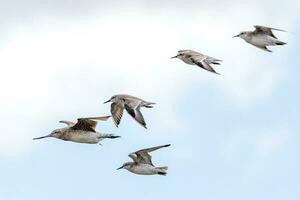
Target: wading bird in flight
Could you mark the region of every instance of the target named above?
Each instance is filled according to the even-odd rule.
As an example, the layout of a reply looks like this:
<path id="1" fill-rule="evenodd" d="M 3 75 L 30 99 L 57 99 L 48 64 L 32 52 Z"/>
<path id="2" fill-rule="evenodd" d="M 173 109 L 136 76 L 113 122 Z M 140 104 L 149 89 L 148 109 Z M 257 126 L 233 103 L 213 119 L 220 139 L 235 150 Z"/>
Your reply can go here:
<path id="1" fill-rule="evenodd" d="M 222 60 L 211 57 L 200 53 L 192 50 L 179 50 L 177 55 L 170 58 L 177 58 L 181 60 L 187 64 L 194 65 L 196 65 L 204 69 L 213 73 L 218 74 L 212 67 L 211 65 L 215 64 L 216 65 L 220 65 L 220 63 Z"/>
<path id="2" fill-rule="evenodd" d="M 96 129 L 97 121 L 93 121 L 96 120 L 106 121 L 110 116 L 105 116 L 103 117 L 78 118 L 77 123 L 75 123 L 68 121 L 60 121 L 60 123 L 64 123 L 68 126 L 67 127 L 56 129 L 53 131 L 48 135 L 40 137 L 34 138 L 34 140 L 46 138 L 51 137 L 57 138 L 58 139 L 80 143 L 96 144 L 100 142 L 102 140 L 108 138 L 113 139 L 118 138 L 121 136 L 116 136 L 112 134 L 110 134 L 100 133 L 95 130 Z"/>
<path id="3" fill-rule="evenodd" d="M 273 52 L 266 47 L 270 46 L 285 45 L 286 43 L 281 41 L 273 34 L 272 30 L 287 32 L 285 30 L 274 28 L 256 25 L 255 26 L 254 25 L 255 29 L 254 31 L 248 31 L 242 32 L 239 34 L 232 37 L 239 37 L 245 40 L 246 42 L 251 44 L 263 50 L 270 52 Z"/>
<path id="4" fill-rule="evenodd" d="M 140 175 L 157 175 L 155 174 L 162 175 L 166 175 L 168 167 L 155 167 L 152 162 L 151 158 L 152 158 L 150 154 L 149 153 L 158 149 L 171 146 L 168 143 L 167 145 L 163 145 L 150 148 L 143 149 L 129 154 L 129 157 L 133 159 L 133 162 L 127 162 L 117 169 L 117 170 L 121 169 L 125 169 L 133 173 Z"/>
<path id="5" fill-rule="evenodd" d="M 142 114 L 140 110 L 141 107 L 152 108 L 155 103 L 146 101 L 136 97 L 124 94 L 120 95 L 114 95 L 107 101 L 103 103 L 107 103 L 111 102 L 111 113 L 113 117 L 115 125 L 118 127 L 120 123 L 123 114 L 123 110 L 126 109 L 127 112 L 141 125 L 145 128 L 147 128 L 146 125 L 145 121 Z"/>

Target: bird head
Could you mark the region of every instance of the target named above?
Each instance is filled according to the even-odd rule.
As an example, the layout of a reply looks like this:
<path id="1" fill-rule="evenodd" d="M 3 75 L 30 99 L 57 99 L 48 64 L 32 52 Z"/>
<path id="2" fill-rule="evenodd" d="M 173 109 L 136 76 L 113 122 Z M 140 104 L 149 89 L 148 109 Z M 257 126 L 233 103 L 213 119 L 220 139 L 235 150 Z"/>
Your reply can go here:
<path id="1" fill-rule="evenodd" d="M 127 162 L 125 163 L 120 167 L 116 169 L 118 170 L 123 169 L 125 169 L 129 170 L 131 167 L 133 163 L 131 162 Z"/>
<path id="2" fill-rule="evenodd" d="M 249 32 L 241 32 L 237 35 L 233 36 L 233 38 L 238 37 L 242 38 L 242 39 L 246 38 Z"/>
<path id="3" fill-rule="evenodd" d="M 41 139 L 49 137 L 59 138 L 61 134 L 61 129 L 56 129 L 49 134 L 41 137 L 33 138 L 33 140 Z"/>
<path id="4" fill-rule="evenodd" d="M 179 53 L 175 56 L 171 57 L 171 59 L 175 58 L 182 59 L 184 56 L 184 54 L 182 53 L 177 52 Z"/>
<path id="5" fill-rule="evenodd" d="M 108 100 L 103 103 L 105 104 L 111 102 L 112 102 L 112 103 L 116 101 L 117 97 L 117 95 L 112 96 L 109 100 Z"/>

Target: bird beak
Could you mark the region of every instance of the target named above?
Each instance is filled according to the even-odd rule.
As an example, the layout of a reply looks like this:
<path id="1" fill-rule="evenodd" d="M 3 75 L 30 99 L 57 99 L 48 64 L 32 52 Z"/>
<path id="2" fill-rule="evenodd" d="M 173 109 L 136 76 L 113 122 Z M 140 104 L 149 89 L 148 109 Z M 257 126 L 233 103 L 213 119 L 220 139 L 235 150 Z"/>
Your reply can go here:
<path id="1" fill-rule="evenodd" d="M 123 166 L 120 167 L 115 170 L 119 170 L 123 168 Z"/>
<path id="2" fill-rule="evenodd" d="M 44 139 L 42 138 L 52 137 L 49 135 L 44 136 L 35 138 L 33 138 L 33 140 Z"/>
<path id="3" fill-rule="evenodd" d="M 239 37 L 239 35 L 234 35 L 236 36 L 232 36 L 234 37 L 232 38 Z"/>
<path id="4" fill-rule="evenodd" d="M 169 59 L 177 58 L 177 55 L 172 57 Z"/>
<path id="5" fill-rule="evenodd" d="M 110 98 L 109 100 L 104 102 L 104 104 L 108 103 L 112 100 Z"/>

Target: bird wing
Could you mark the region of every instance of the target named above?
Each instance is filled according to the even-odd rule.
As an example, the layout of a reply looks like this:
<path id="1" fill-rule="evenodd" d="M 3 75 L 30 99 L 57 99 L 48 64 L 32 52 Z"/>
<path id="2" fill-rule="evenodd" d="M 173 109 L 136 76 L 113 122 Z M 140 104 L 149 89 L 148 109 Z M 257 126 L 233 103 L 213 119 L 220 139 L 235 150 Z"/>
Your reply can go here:
<path id="1" fill-rule="evenodd" d="M 61 120 L 60 122 L 59 120 L 59 123 L 63 123 L 67 125 L 67 126 L 71 126 L 75 125 L 75 123 L 70 121 Z"/>
<path id="2" fill-rule="evenodd" d="M 132 158 L 133 161 L 137 163 L 138 162 L 137 158 L 137 154 L 136 156 L 135 152 L 131 153 L 128 155 L 131 159 Z"/>
<path id="3" fill-rule="evenodd" d="M 152 156 L 147 152 L 143 152 L 143 151 L 141 152 L 137 152 L 135 153 L 137 157 L 136 162 L 140 164 L 148 164 L 154 166 L 151 159 L 152 159 Z"/>
<path id="4" fill-rule="evenodd" d="M 112 116 L 114 120 L 115 126 L 116 124 L 117 128 L 120 123 L 123 113 L 124 108 L 124 104 L 118 103 L 112 103 L 111 106 L 111 110 Z"/>
<path id="5" fill-rule="evenodd" d="M 78 122 L 73 126 L 72 125 L 71 129 L 76 130 L 88 131 L 92 132 L 96 132 L 95 127 L 96 129 L 97 122 L 93 120 L 86 118 L 80 118 L 76 121 Z"/>
<path id="6" fill-rule="evenodd" d="M 183 54 L 192 55 L 190 56 L 195 55 L 204 55 L 200 53 L 193 50 L 179 50 L 178 52 L 179 54 Z"/>
<path id="7" fill-rule="evenodd" d="M 277 39 L 277 37 L 273 34 L 272 30 L 281 31 L 286 32 L 285 30 L 274 28 L 262 26 L 256 25 L 255 26 L 254 25 L 255 29 L 254 33 L 257 34 L 264 34 L 268 35 Z"/>
<path id="8" fill-rule="evenodd" d="M 218 74 L 220 73 L 218 73 L 206 62 L 205 58 L 198 56 L 200 57 L 196 56 L 192 56 L 191 59 L 192 62 L 198 66 L 206 70 L 214 73 Z"/>
<path id="9" fill-rule="evenodd" d="M 170 146 L 170 144 L 166 144 L 168 145 L 164 145 L 148 148 L 144 149 L 134 152 L 130 154 L 129 153 L 129 158 L 130 157 L 136 162 L 142 164 L 149 164 L 153 166 L 154 166 L 151 159 L 152 159 L 151 155 L 149 153 L 156 150 L 161 148 Z"/>
<path id="10" fill-rule="evenodd" d="M 141 125 L 145 128 L 147 128 L 146 125 L 145 121 L 141 112 L 140 111 L 140 106 L 137 106 L 125 103 L 125 108 L 128 113 Z M 133 107 L 134 106 L 136 107 Z"/>
<path id="11" fill-rule="evenodd" d="M 102 121 L 106 121 L 112 116 L 101 116 L 99 117 L 93 117 L 81 118 L 79 119 L 84 119 L 97 120 Z"/>
<path id="12" fill-rule="evenodd" d="M 159 149 L 162 148 L 171 146 L 171 144 L 165 144 L 167 145 L 162 145 L 154 147 L 153 147 L 142 149 L 138 151 L 135 152 L 148 152 L 149 153 Z"/>

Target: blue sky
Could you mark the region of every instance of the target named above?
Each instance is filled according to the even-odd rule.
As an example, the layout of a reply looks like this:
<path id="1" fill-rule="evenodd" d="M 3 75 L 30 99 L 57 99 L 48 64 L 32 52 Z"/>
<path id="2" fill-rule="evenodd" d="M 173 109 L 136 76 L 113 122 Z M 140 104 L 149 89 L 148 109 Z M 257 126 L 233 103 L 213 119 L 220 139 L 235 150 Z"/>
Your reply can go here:
<path id="1" fill-rule="evenodd" d="M 0 55 L 1 120 L 4 127 L 1 133 L 0 150 L 0 199 L 10 200 L 87 199 L 124 199 L 142 197 L 146 199 L 172 199 L 245 200 L 252 199 L 293 200 L 299 199 L 299 134 L 298 117 L 300 96 L 298 92 L 299 68 L 299 24 L 300 16 L 297 11 L 298 2 L 291 0 L 274 4 L 274 1 L 226 1 L 222 3 L 215 1 L 167 1 L 163 3 L 150 1 L 133 1 L 128 5 L 124 0 L 111 3 L 99 1 L 26 1 L 0 1 L 2 19 Z M 122 135 L 121 139 L 102 141 L 103 146 L 78 144 L 52 139 L 32 141 L 33 137 L 48 134 L 54 129 L 62 126 L 58 120 L 75 120 L 79 117 L 109 114 L 109 106 L 101 104 L 111 96 L 119 93 L 127 93 L 157 103 L 153 109 L 142 109 L 149 129 L 144 130 L 125 113 L 120 127 L 116 128 L 111 120 L 99 124 L 97 131 Z M 172 146 L 153 153 L 153 162 L 158 166 L 169 166 L 168 176 L 138 176 L 125 171 L 115 171 L 124 162 L 130 161 L 128 153 L 143 148 L 168 143 Z M 274 48 L 271 54 L 255 48 L 239 39 L 231 37 L 243 30 L 251 30 L 254 24 L 271 26 L 287 30 L 291 33 L 274 33 L 289 44 Z M 222 76 L 217 76 L 198 68 L 170 58 L 180 49 L 192 49 L 224 60 L 221 66 L 215 68 Z"/>

